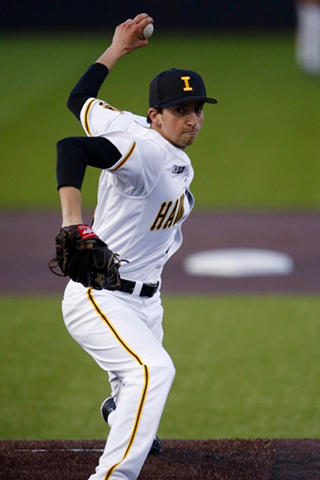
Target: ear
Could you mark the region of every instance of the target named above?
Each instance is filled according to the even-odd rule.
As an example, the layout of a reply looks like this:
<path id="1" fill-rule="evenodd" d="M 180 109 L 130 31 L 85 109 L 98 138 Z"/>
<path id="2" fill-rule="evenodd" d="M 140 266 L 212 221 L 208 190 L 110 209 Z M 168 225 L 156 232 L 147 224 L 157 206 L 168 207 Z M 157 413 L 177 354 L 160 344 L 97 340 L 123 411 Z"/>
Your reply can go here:
<path id="1" fill-rule="evenodd" d="M 148 110 L 148 115 L 151 121 L 151 124 L 153 127 L 160 128 L 162 123 L 161 122 L 161 113 L 156 109 L 152 107 Z"/>

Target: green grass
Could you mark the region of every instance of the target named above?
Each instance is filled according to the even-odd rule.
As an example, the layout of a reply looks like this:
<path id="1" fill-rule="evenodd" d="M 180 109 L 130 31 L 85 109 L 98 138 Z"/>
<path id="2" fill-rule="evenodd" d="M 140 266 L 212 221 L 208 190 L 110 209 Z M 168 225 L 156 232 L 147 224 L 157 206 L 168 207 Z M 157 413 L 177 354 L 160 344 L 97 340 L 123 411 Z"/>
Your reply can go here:
<path id="1" fill-rule="evenodd" d="M 122 59 L 101 89 L 101 97 L 122 108 L 145 114 L 147 107 L 147 92 L 149 81 L 160 71 L 174 66 L 194 69 L 202 73 L 206 81 L 208 94 L 218 97 L 219 105 L 206 107 L 204 128 L 197 142 L 188 150 L 192 158 L 196 173 L 193 185 L 197 208 L 317 208 L 320 203 L 318 150 L 319 146 L 318 115 L 320 108 L 319 79 L 306 77 L 296 69 L 294 58 L 294 40 L 292 34 L 278 35 L 213 34 L 173 35 L 156 32 L 148 48 L 136 52 Z M 81 128 L 65 106 L 69 92 L 84 70 L 98 57 L 110 40 L 110 35 L 75 34 L 69 35 L 56 33 L 49 35 L 2 35 L 2 61 L 5 66 L 1 74 L 0 85 L 3 95 L 1 107 L 2 153 L 2 192 L 0 203 L 1 208 L 59 208 L 55 182 L 55 142 L 65 136 L 82 134 Z M 84 204 L 91 207 L 95 205 L 97 172 L 91 169 L 85 179 Z"/>
<path id="2" fill-rule="evenodd" d="M 174 360 L 177 373 L 160 426 L 159 434 L 164 438 L 249 438 L 258 437 L 319 438 L 320 420 L 318 401 L 320 395 L 318 323 L 320 299 L 316 297 L 227 296 L 223 297 L 180 297 L 166 296 L 164 300 L 165 314 L 165 345 Z M 45 298 L 2 297 L 0 301 L 1 317 L 0 345 L 1 359 L 1 416 L 0 439 L 79 439 L 104 438 L 107 432 L 99 415 L 100 402 L 109 391 L 105 375 L 69 335 L 64 327 L 60 310 L 60 300 L 55 297 Z"/>

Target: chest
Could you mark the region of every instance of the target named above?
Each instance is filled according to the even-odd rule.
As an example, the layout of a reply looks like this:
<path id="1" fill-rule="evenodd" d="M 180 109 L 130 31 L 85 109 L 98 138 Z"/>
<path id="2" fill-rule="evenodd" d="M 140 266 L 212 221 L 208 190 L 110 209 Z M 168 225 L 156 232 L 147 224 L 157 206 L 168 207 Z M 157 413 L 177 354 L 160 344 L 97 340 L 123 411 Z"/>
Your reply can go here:
<path id="1" fill-rule="evenodd" d="M 148 216 L 150 220 L 149 228 L 151 232 L 158 231 L 165 231 L 170 230 L 179 223 L 183 222 L 190 212 L 193 206 L 194 200 L 189 188 L 193 177 L 193 171 L 191 164 L 187 165 L 176 162 L 168 166 L 150 197 L 148 208 Z"/>

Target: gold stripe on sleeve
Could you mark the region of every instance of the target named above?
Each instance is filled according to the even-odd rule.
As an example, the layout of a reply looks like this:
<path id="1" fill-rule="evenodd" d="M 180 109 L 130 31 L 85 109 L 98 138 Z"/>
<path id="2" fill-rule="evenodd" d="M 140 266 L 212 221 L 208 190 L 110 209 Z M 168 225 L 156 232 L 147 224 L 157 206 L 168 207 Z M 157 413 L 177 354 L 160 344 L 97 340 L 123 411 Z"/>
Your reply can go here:
<path id="1" fill-rule="evenodd" d="M 89 118 L 89 112 L 92 105 L 95 100 L 96 99 L 92 99 L 88 104 L 86 108 L 86 110 L 84 116 L 84 122 L 85 128 L 89 135 L 92 136 L 89 125 L 89 121 L 88 116 Z"/>
<path id="2" fill-rule="evenodd" d="M 129 159 L 133 152 L 136 146 L 136 142 L 134 142 L 129 151 L 127 154 L 118 165 L 114 168 L 109 170 L 111 172 L 117 171 L 119 169 L 123 166 L 125 162 Z"/>
<path id="3" fill-rule="evenodd" d="M 106 315 L 105 315 L 97 304 L 93 296 L 92 292 L 92 288 L 87 289 L 87 295 L 90 302 L 95 310 L 108 327 L 117 340 L 130 355 L 143 367 L 144 373 L 144 384 L 138 407 L 132 430 L 130 436 L 125 452 L 121 460 L 111 467 L 109 469 L 106 473 L 104 480 L 108 480 L 113 472 L 124 460 L 127 456 L 131 448 L 135 438 L 138 428 L 146 397 L 149 383 L 149 371 L 147 365 L 144 364 L 140 358 L 126 343 L 121 337 L 116 330 Z"/>

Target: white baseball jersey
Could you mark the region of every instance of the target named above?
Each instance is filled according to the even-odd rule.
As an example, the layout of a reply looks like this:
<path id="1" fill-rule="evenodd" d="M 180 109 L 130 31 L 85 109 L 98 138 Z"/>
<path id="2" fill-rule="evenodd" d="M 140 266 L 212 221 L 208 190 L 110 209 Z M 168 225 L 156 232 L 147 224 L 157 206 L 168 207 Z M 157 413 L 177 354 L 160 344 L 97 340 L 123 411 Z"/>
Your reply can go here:
<path id="1" fill-rule="evenodd" d="M 88 98 L 81 111 L 81 121 L 87 136 L 103 136 L 113 143 L 121 153 L 121 158 L 109 169 L 102 171 L 99 182 L 97 207 L 95 211 L 93 228 L 99 237 L 108 244 L 110 249 L 130 262 L 121 265 L 120 273 L 123 278 L 148 282 L 155 282 L 159 280 L 164 264 L 176 251 L 182 243 L 181 225 L 191 211 L 194 201 L 189 189 L 193 176 L 193 169 L 189 158 L 185 152 L 171 144 L 156 131 L 150 128 L 145 118 L 125 111 L 116 110 L 105 102 L 94 98 Z"/>

